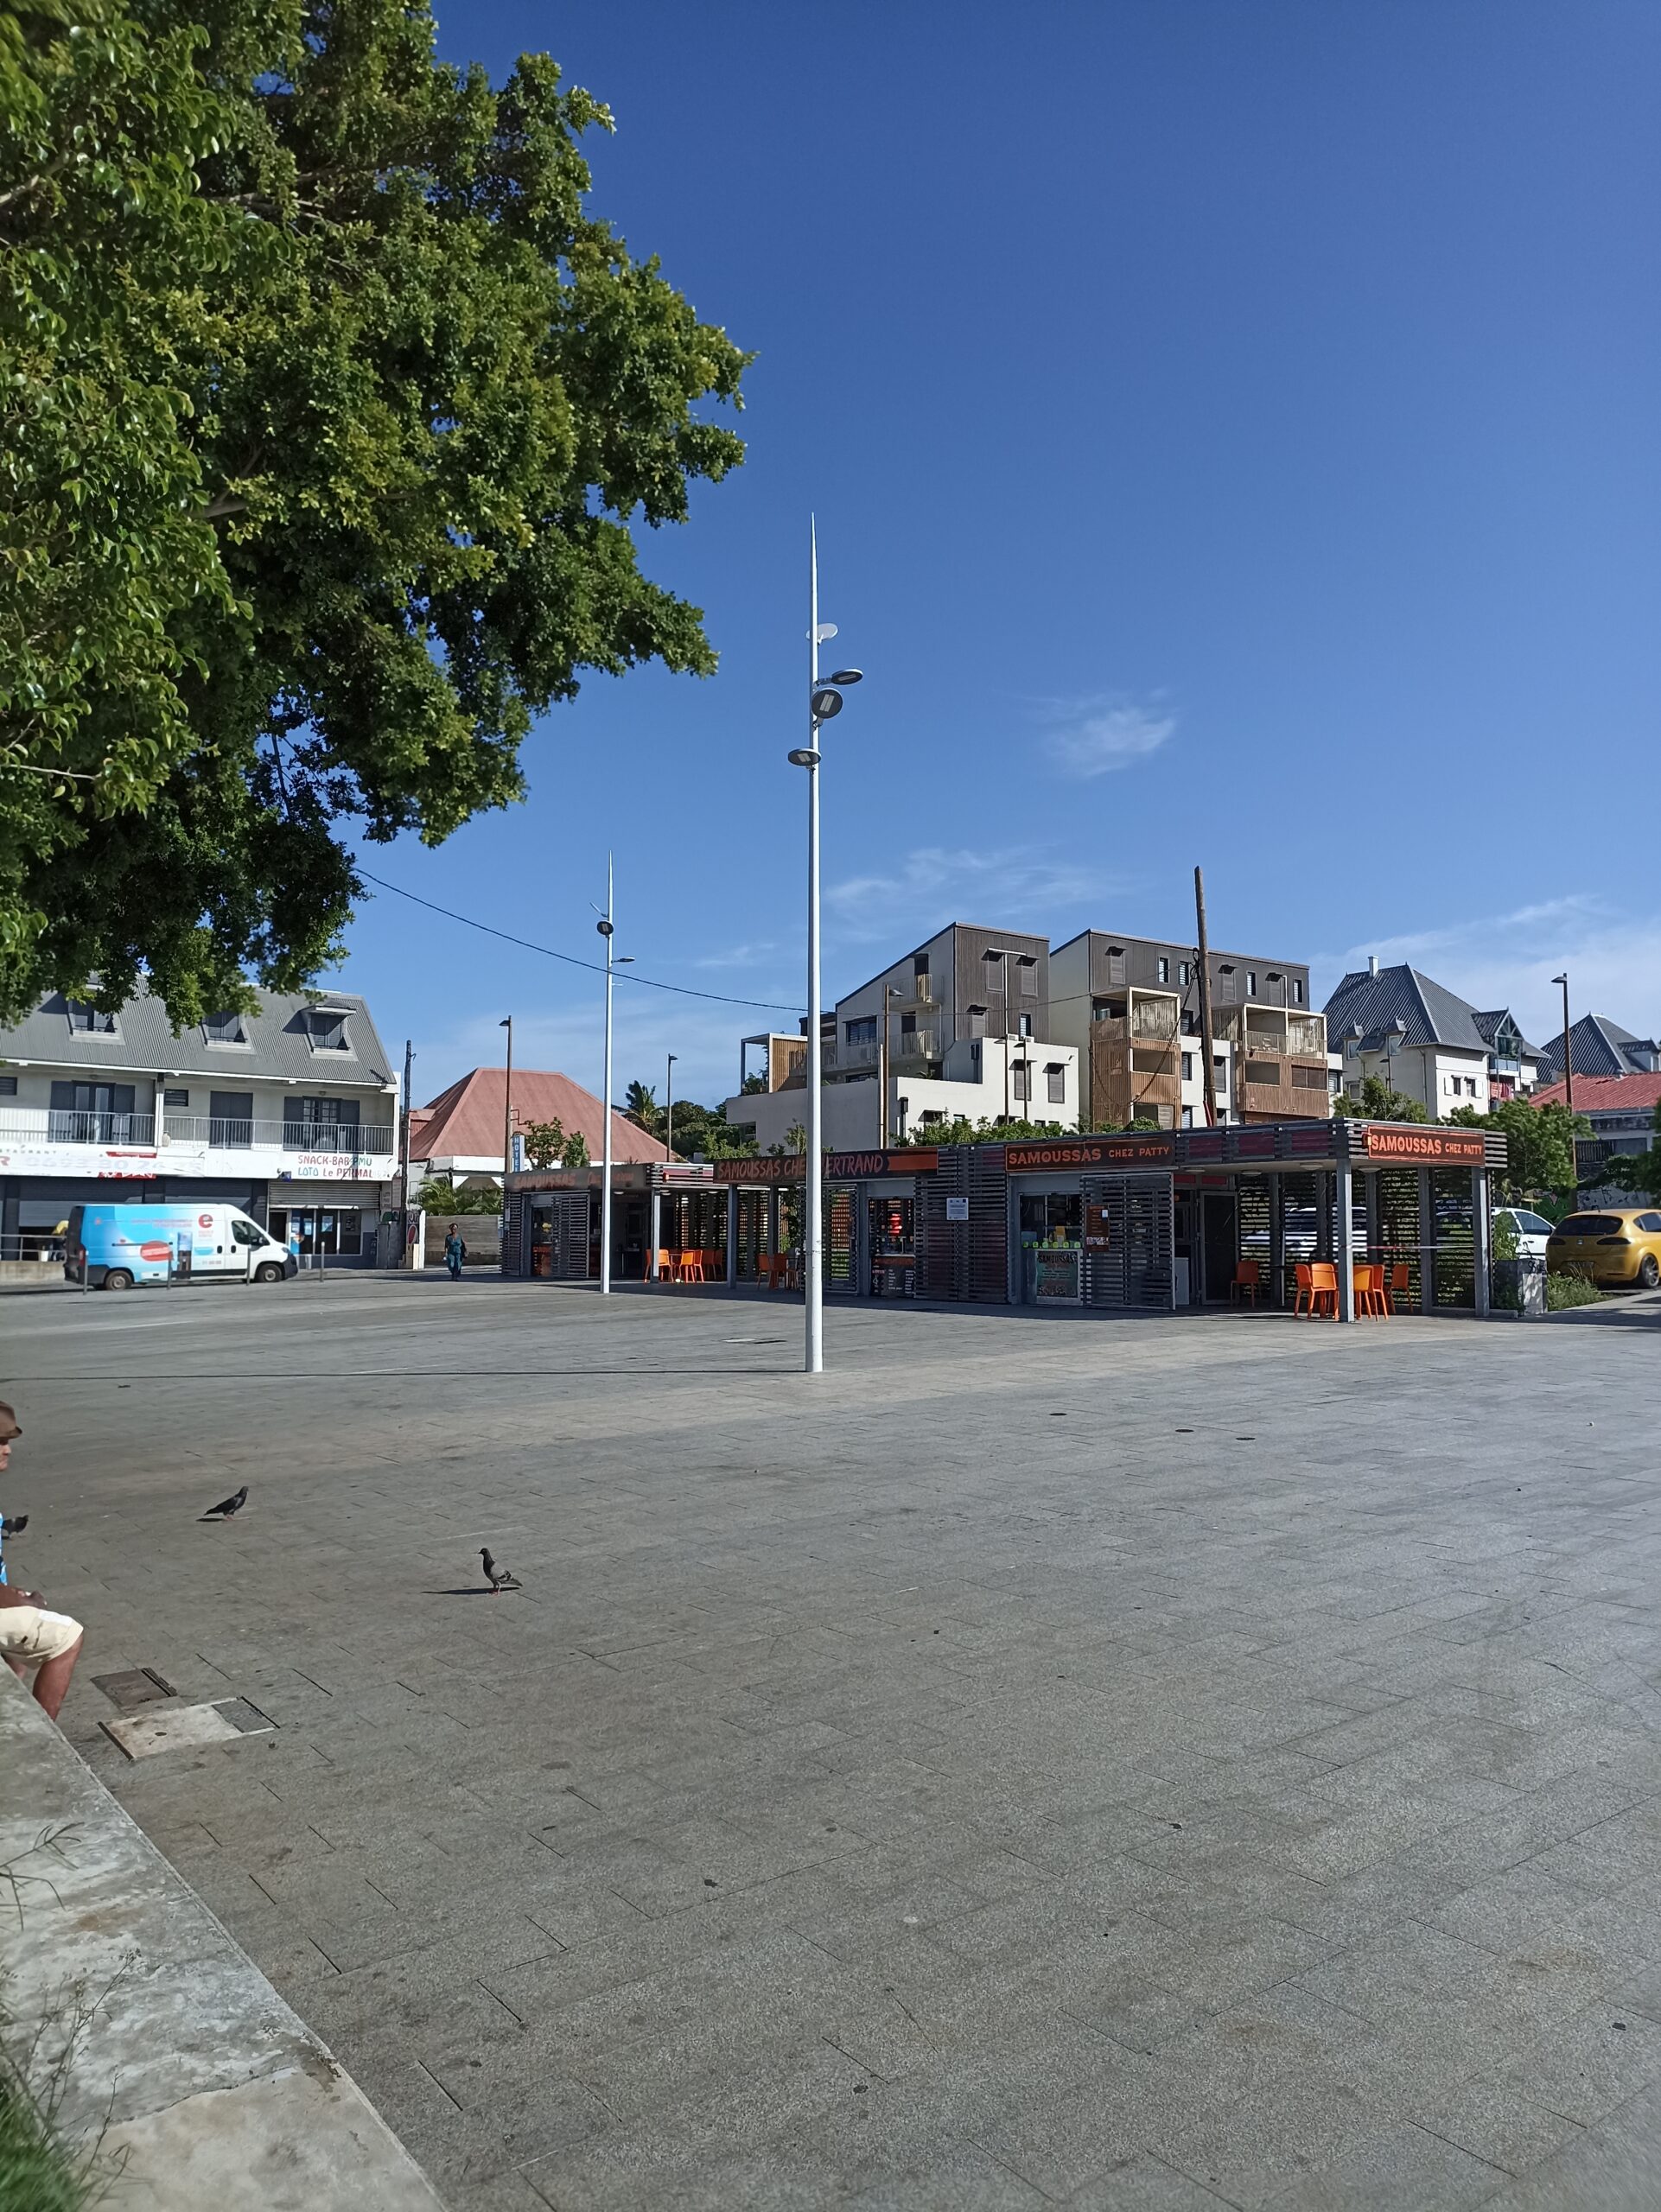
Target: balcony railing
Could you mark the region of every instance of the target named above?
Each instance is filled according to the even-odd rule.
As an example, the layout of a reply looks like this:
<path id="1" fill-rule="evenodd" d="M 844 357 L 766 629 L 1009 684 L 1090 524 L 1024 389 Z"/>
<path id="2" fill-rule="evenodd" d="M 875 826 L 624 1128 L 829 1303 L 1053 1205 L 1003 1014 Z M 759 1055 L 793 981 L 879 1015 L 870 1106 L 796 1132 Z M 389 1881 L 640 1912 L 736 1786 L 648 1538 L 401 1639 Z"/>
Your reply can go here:
<path id="1" fill-rule="evenodd" d="M 207 1146 L 213 1149 L 267 1148 L 296 1151 L 383 1155 L 395 1151 L 395 1129 L 391 1124 L 295 1122 L 265 1119 L 229 1119 L 171 1115 L 164 1116 L 164 1133 L 169 1141 Z"/>
<path id="2" fill-rule="evenodd" d="M 124 1111 L 22 1108 L 0 1110 L 0 1147 L 28 1144 L 49 1145 L 81 1144 L 108 1147 L 149 1146 L 154 1142 L 154 1117 L 150 1115 Z"/>
<path id="3" fill-rule="evenodd" d="M 162 1118 L 165 1141 L 220 1150 L 265 1149 L 387 1156 L 396 1150 L 396 1130 L 391 1124 L 289 1122 L 274 1119 L 228 1119 L 168 1114 Z M 26 1146 L 82 1145 L 111 1148 L 154 1146 L 156 1123 L 153 1114 L 100 1109 L 12 1108 L 0 1110 L 0 1149 Z"/>

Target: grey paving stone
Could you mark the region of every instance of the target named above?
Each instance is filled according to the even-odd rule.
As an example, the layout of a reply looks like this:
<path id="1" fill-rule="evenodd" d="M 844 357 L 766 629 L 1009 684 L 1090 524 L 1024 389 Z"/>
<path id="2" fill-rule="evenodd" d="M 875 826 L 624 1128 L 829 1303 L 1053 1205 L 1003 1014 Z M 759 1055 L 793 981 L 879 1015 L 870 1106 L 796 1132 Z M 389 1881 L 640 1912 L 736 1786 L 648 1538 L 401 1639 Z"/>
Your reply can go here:
<path id="1" fill-rule="evenodd" d="M 1318 2164 L 1271 2199 L 1276 2212 L 1461 2212 L 1489 2201 L 1503 2177 L 1498 2169 L 1446 2141 L 1409 2124 L 1379 2132 L 1329 2163 Z"/>
<path id="2" fill-rule="evenodd" d="M 16 1366 L 76 1381 L 29 1385 L 19 1508 L 52 1535 L 54 1592 L 84 1615 L 103 1664 L 158 1664 L 193 1694 L 248 1695 L 280 1725 L 229 1751 L 127 1767 L 97 1731 L 98 1693 L 78 1682 L 65 1714 L 75 1738 L 340 2050 L 461 2205 L 654 2206 L 1037 2206 L 1039 2160 L 1085 2204 L 1256 2202 L 1354 2153 L 1346 2189 L 1462 2185 L 1463 2158 L 1608 2178 L 1638 2171 L 1639 2056 L 1603 2050 L 1584 2025 L 1621 1989 L 1627 2038 L 1661 2026 L 1647 1975 L 1661 1952 L 1661 1475 L 1588 1447 L 1583 1399 L 1620 1433 L 1653 1419 L 1631 1332 L 1402 1320 L 1387 1332 L 1314 1332 L 1263 1316 L 1149 1324 L 832 1308 L 828 1373 L 805 1382 L 780 1313 L 760 1331 L 746 1306 L 527 1287 L 362 1281 L 294 1300 L 175 1301 L 163 1380 L 149 1337 L 99 1301 L 18 1301 Z M 251 1465 L 251 1509 L 207 1552 L 192 1518 L 228 1376 L 250 1432 L 279 1422 L 300 1387 L 317 1415 L 306 1453 Z M 428 1594 L 468 1580 L 482 1541 L 530 1570 L 519 1598 L 486 1607 Z M 1492 1459 L 1494 1434 L 1528 1435 L 1526 1490 Z M 1031 1407 L 1051 1398 L 1083 1415 L 1034 1437 Z M 1121 2103 L 1066 2094 L 1084 2080 L 1117 2083 Z M 995 2127 L 1028 2175 L 987 2151 Z"/>

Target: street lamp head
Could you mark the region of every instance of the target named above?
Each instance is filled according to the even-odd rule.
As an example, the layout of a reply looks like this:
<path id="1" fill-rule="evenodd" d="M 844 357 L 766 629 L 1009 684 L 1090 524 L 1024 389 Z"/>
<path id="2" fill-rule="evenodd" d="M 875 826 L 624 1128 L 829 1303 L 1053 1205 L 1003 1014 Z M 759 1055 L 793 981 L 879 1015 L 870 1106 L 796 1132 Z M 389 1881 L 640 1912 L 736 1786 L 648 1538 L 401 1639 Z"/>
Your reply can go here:
<path id="1" fill-rule="evenodd" d="M 636 957 L 633 956 L 615 956 L 616 964 L 633 964 Z"/>
<path id="2" fill-rule="evenodd" d="M 1407 1035 L 1407 1026 L 1403 1019 L 1399 1017 L 1391 1026 L 1390 1034 L 1399 1041 L 1404 1039 Z"/>
<path id="3" fill-rule="evenodd" d="M 828 685 L 821 685 L 811 693 L 810 702 L 811 714 L 816 721 L 830 720 L 842 710 L 843 701 L 840 692 Z"/>
<path id="4" fill-rule="evenodd" d="M 1555 976 L 1550 980 L 1555 983 L 1567 988 L 1569 979 L 1566 972 Z"/>
<path id="5" fill-rule="evenodd" d="M 857 683 L 862 680 L 862 671 L 856 669 L 848 669 L 837 671 L 824 680 L 830 684 L 838 686 L 847 686 Z"/>
<path id="6" fill-rule="evenodd" d="M 499 1022 L 499 1026 L 507 1028 L 511 1028 L 512 1021 L 512 1017 L 509 1016 Z"/>
<path id="7" fill-rule="evenodd" d="M 821 756 L 818 751 L 811 748 L 798 748 L 791 751 L 786 757 L 791 764 L 805 768 L 814 768 L 820 763 Z"/>
<path id="8" fill-rule="evenodd" d="M 602 917 L 596 924 L 597 932 L 604 938 L 610 938 L 614 933 L 614 925 L 610 920 Z"/>

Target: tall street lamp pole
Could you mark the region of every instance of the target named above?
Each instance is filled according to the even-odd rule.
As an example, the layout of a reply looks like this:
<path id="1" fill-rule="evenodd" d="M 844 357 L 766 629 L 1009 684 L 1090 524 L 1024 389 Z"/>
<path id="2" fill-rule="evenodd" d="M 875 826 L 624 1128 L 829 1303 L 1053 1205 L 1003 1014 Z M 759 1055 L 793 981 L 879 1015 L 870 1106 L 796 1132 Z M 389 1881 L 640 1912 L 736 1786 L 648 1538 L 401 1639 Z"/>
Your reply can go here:
<path id="1" fill-rule="evenodd" d="M 504 1160 L 503 1211 L 506 1208 L 506 1176 L 512 1170 L 512 1110 L 511 1094 L 512 1064 L 512 1017 L 509 1016 L 498 1024 L 506 1031 L 506 1048 L 505 1080 L 503 1156 Z"/>
<path id="2" fill-rule="evenodd" d="M 1574 1112 L 1573 1096 L 1572 1046 L 1568 976 L 1565 972 L 1551 980 L 1562 987 L 1563 1012 L 1562 1025 L 1564 1065 L 1565 1104 L 1570 1115 Z"/>
<path id="3" fill-rule="evenodd" d="M 819 674 L 819 646 L 837 634 L 836 626 L 819 621 L 816 524 L 810 518 L 810 656 L 809 745 L 789 753 L 789 761 L 808 772 L 807 1056 L 807 1122 L 805 1138 L 805 1219 L 803 1262 L 805 1313 L 805 1370 L 811 1374 L 823 1371 L 823 1233 L 820 931 L 819 736 L 820 726 L 840 712 L 843 702 L 839 687 L 861 681 L 861 671 L 843 669 L 821 683 Z"/>
<path id="4" fill-rule="evenodd" d="M 613 1144 L 612 1113 L 613 1056 L 614 894 L 613 855 L 608 852 L 608 900 L 605 912 L 595 925 L 606 945 L 606 975 L 602 1114 L 602 1176 L 600 1272 L 600 1292 L 608 1296 L 611 1287 L 611 1240 Z M 633 956 L 616 956 L 617 964 L 629 964 Z"/>
<path id="5" fill-rule="evenodd" d="M 667 1054 L 666 1065 L 666 1105 L 665 1151 L 672 1154 L 673 1082 L 672 1069 L 678 1057 L 671 1052 Z"/>

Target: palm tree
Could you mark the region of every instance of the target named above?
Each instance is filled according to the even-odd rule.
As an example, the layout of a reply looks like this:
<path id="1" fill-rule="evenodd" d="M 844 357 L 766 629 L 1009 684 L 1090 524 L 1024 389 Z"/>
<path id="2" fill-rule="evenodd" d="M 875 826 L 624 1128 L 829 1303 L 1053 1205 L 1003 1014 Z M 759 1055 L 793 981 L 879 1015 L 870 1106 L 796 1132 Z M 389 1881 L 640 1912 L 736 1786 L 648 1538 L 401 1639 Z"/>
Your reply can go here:
<path id="1" fill-rule="evenodd" d="M 629 1084 L 626 1096 L 626 1111 L 628 1116 L 650 1134 L 657 1135 L 664 1116 L 655 1099 L 654 1088 L 636 1079 Z"/>

